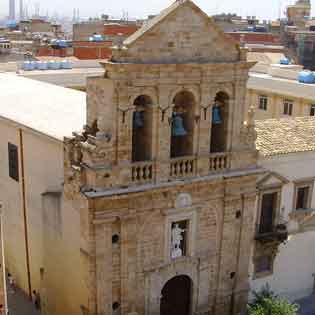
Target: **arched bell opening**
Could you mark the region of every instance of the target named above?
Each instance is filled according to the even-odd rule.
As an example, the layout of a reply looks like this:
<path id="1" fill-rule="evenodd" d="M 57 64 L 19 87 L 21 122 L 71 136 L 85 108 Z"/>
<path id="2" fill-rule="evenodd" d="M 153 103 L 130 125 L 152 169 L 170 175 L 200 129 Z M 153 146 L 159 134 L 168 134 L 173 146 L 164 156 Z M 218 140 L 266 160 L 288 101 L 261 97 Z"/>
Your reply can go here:
<path id="1" fill-rule="evenodd" d="M 193 145 L 194 123 L 195 99 L 192 93 L 187 91 L 182 91 L 177 94 L 174 98 L 173 103 L 174 107 L 173 108 L 171 130 L 171 158 L 175 158 L 193 155 Z"/>
<path id="2" fill-rule="evenodd" d="M 132 162 L 136 162 L 147 161 L 152 159 L 152 125 L 153 121 L 152 108 L 152 100 L 149 96 L 145 95 L 141 95 L 136 98 L 134 102 L 135 110 L 133 114 L 132 137 Z"/>
<path id="3" fill-rule="evenodd" d="M 218 92 L 216 95 L 214 104 L 212 108 L 212 115 L 211 138 L 211 142 L 210 153 L 225 152 L 227 148 L 227 137 L 228 125 L 229 103 L 229 96 L 224 92 Z"/>
<path id="4" fill-rule="evenodd" d="M 190 315 L 192 306 L 192 290 L 193 288 L 192 281 L 189 276 L 184 275 L 180 275 L 173 278 L 167 282 L 163 288 L 161 293 L 160 312 L 161 315 Z"/>

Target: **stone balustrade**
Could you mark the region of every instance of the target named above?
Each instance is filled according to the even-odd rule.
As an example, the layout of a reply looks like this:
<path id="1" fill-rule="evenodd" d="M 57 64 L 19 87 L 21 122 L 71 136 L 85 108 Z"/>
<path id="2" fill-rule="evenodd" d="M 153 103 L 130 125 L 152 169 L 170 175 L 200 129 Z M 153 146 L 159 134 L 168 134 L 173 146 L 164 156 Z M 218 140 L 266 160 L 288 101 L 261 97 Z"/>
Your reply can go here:
<path id="1" fill-rule="evenodd" d="M 170 163 L 170 178 L 175 179 L 180 178 L 191 177 L 195 175 L 196 175 L 196 161 L 197 161 L 196 157 L 184 157 L 182 158 L 176 158 L 171 160 Z"/>
<path id="2" fill-rule="evenodd" d="M 187 178 L 195 176 L 198 176 L 198 170 L 197 168 L 198 158 L 194 156 L 188 157 L 175 158 L 171 159 L 169 163 L 169 177 L 165 180 L 173 180 Z M 156 161 L 149 161 L 145 162 L 139 162 L 131 164 L 131 183 L 136 184 L 155 183 L 156 175 Z M 209 155 L 209 174 L 214 173 L 224 172 L 230 168 L 230 155 L 227 153 L 215 153 Z"/>
<path id="3" fill-rule="evenodd" d="M 131 167 L 132 172 L 132 176 L 131 176 L 133 184 L 134 183 L 147 183 L 152 182 L 153 178 L 153 162 L 138 162 L 140 163 L 136 163 L 132 164 L 132 169 Z"/>
<path id="4" fill-rule="evenodd" d="M 226 153 L 218 153 L 216 154 L 211 154 L 209 157 L 209 172 L 211 173 L 215 172 L 219 172 L 227 170 L 229 167 L 229 155 Z"/>

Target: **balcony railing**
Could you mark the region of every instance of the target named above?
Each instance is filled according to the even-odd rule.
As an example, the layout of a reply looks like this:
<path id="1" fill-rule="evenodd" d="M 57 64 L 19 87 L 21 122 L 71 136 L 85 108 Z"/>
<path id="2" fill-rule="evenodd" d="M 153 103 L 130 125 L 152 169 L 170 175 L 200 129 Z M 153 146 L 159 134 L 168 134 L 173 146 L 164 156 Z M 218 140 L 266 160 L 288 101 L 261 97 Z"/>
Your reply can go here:
<path id="1" fill-rule="evenodd" d="M 132 182 L 142 184 L 150 182 L 153 180 L 153 162 L 140 162 L 132 165 Z"/>
<path id="2" fill-rule="evenodd" d="M 278 224 L 278 225 L 270 227 L 269 229 L 265 228 L 262 229 L 262 227 L 258 225 L 256 227 L 256 233 L 255 240 L 264 243 L 274 242 L 278 242 L 280 243 L 285 242 L 288 238 L 288 232 L 286 224 Z"/>
<path id="3" fill-rule="evenodd" d="M 178 178 L 182 178 L 194 176 L 196 172 L 196 158 L 194 157 L 186 157 L 182 158 L 176 158 L 171 160 L 170 165 L 170 177 L 174 179 Z"/>
<path id="4" fill-rule="evenodd" d="M 229 167 L 229 155 L 226 153 L 218 153 L 216 154 L 211 154 L 209 158 L 209 169 L 210 173 L 213 172 L 218 172 L 227 170 Z"/>
<path id="5" fill-rule="evenodd" d="M 163 177 L 162 181 L 181 179 L 192 177 L 198 175 L 198 167 L 197 169 L 198 158 L 194 156 L 185 156 L 187 157 L 174 158 L 169 161 L 169 165 L 163 164 L 165 168 L 169 168 L 166 173 L 166 178 Z M 130 170 L 131 172 L 131 184 L 139 184 L 154 183 L 156 179 L 161 174 L 156 174 L 159 168 L 158 161 L 147 161 L 145 162 L 138 162 L 131 164 Z M 208 162 L 204 164 L 207 169 L 201 170 L 203 174 L 207 174 L 223 172 L 230 168 L 230 157 L 229 153 L 215 153 L 209 155 Z M 201 162 L 204 163 L 204 160 Z"/>

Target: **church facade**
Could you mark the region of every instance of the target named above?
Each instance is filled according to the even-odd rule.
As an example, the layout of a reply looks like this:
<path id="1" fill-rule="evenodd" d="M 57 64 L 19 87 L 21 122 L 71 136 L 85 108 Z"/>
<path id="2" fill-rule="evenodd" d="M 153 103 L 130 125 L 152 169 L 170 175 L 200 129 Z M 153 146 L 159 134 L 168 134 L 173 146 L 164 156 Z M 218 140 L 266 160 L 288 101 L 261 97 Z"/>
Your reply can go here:
<path id="1" fill-rule="evenodd" d="M 251 112 L 247 123 L 243 122 L 248 71 L 253 64 L 246 62 L 246 52 L 220 30 L 209 17 L 190 0 L 177 1 L 120 45 L 115 47 L 112 59 L 104 64 L 104 76 L 89 79 L 87 89 L 87 123 L 83 132 L 65 140 L 65 178 L 63 208 L 78 213 L 80 230 L 80 278 L 84 293 L 80 308 L 83 314 L 111 315 L 189 315 L 194 314 L 207 315 L 244 314 L 249 292 L 248 274 L 251 248 L 254 237 L 254 219 L 257 177 L 263 172 L 257 165 L 256 136 Z"/>

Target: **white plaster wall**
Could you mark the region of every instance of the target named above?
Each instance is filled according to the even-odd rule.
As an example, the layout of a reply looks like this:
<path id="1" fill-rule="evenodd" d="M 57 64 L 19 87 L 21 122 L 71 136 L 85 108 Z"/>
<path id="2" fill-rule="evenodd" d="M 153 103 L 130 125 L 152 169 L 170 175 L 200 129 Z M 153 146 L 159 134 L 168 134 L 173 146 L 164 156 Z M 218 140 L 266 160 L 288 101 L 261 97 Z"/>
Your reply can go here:
<path id="1" fill-rule="evenodd" d="M 275 259 L 273 275 L 260 279 L 253 280 L 253 273 L 254 267 L 252 261 L 250 267 L 250 280 L 251 290 L 257 291 L 268 282 L 274 292 L 291 300 L 295 300 L 311 294 L 314 286 L 314 282 L 313 273 L 315 273 L 315 249 L 314 245 L 315 239 L 315 232 L 307 232 L 298 234 L 291 234 L 287 243 L 280 246 L 279 253 Z M 294 181 L 315 178 L 315 152 L 300 153 L 281 155 L 276 157 L 264 158 L 260 157 L 259 164 L 270 171 L 277 173 L 289 180 L 288 184 L 284 185 L 281 198 L 281 206 L 282 214 L 285 220 L 289 220 L 289 213 L 293 210 L 294 188 Z M 315 192 L 313 191 L 311 207 L 315 209 Z"/>
<path id="2" fill-rule="evenodd" d="M 292 301 L 312 294 L 314 283 L 313 273 L 315 273 L 315 249 L 314 244 L 315 236 L 315 232 L 308 232 L 290 236 L 286 245 L 281 245 L 279 253 L 275 259 L 273 275 L 265 278 L 255 280 L 251 280 L 251 290 L 259 291 L 261 287 L 268 283 L 274 292 L 280 296 L 285 297 Z"/>
<path id="3" fill-rule="evenodd" d="M 52 190 L 62 189 L 63 175 L 63 146 L 61 142 L 34 132 L 30 130 L 23 129 L 25 179 L 26 193 L 26 207 L 27 211 L 31 277 L 32 289 L 38 290 L 40 285 L 40 268 L 43 267 L 42 234 L 43 230 L 42 211 L 42 193 Z M 16 279 L 18 284 L 27 292 L 27 281 L 23 219 L 21 177 L 22 173 L 20 168 L 20 181 L 16 182 L 8 176 L 8 141 L 20 147 L 19 138 L 19 126 L 11 124 L 4 120 L 0 120 L 0 200 L 4 202 L 5 224 L 4 232 L 5 246 L 5 253 L 8 267 L 10 271 Z M 19 151 L 19 165 L 21 169 L 21 156 Z"/>
<path id="4" fill-rule="evenodd" d="M 306 180 L 311 179 L 315 180 L 315 152 L 300 152 L 302 153 L 287 154 L 274 157 L 266 158 L 260 158 L 259 164 L 268 170 L 279 174 L 289 180 L 289 183 L 284 186 L 282 192 L 281 204 L 282 214 L 287 221 L 289 214 L 293 210 L 294 189 L 294 181 Z M 313 190 L 311 207 L 315 209 L 315 190 Z"/>

